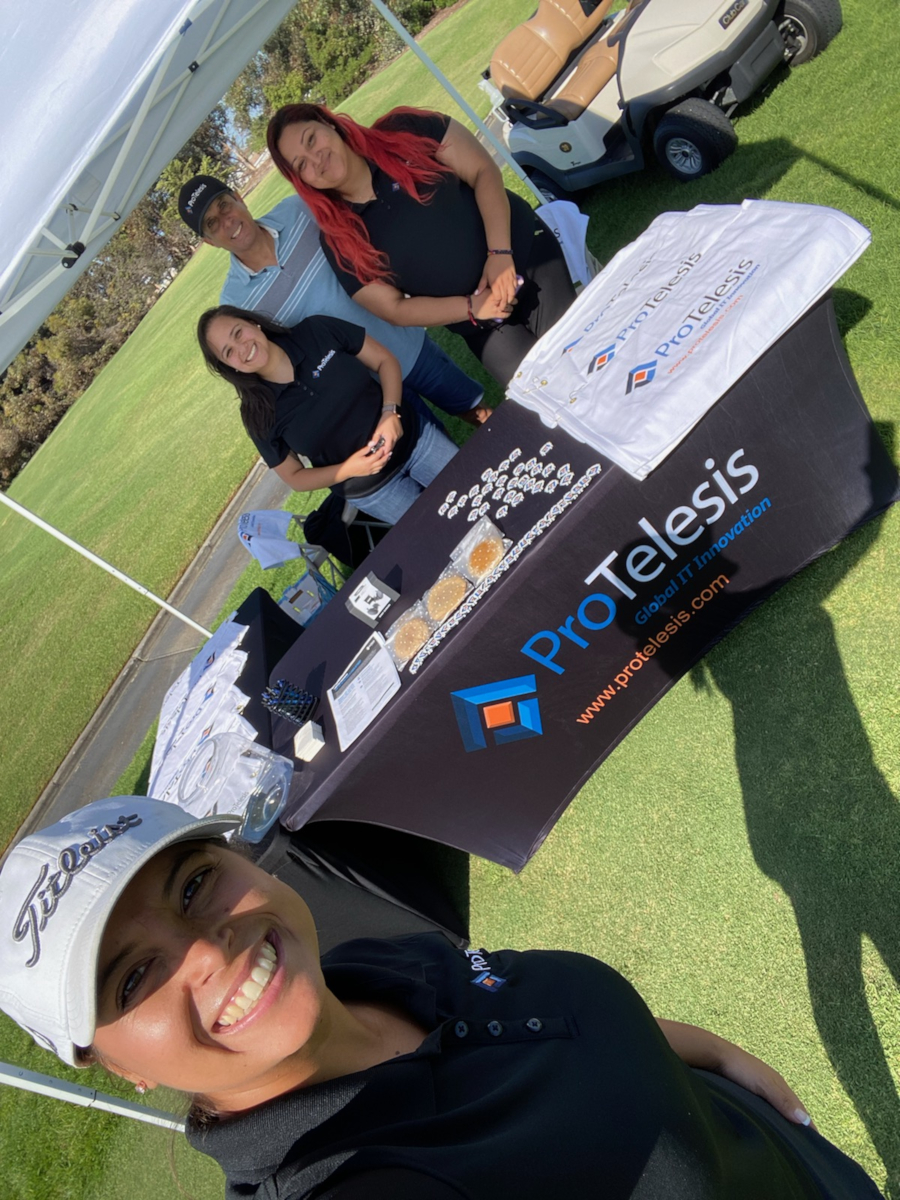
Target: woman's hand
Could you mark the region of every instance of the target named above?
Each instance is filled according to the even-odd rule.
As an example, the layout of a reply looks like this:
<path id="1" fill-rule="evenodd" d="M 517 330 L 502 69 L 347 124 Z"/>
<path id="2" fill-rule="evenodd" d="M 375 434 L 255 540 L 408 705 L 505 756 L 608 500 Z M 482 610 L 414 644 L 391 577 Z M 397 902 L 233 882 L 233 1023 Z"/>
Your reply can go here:
<path id="1" fill-rule="evenodd" d="M 497 319 L 504 320 L 510 316 L 516 302 L 514 298 L 510 303 L 498 301 L 492 291 L 486 288 L 482 291 L 474 293 L 471 298 L 472 314 L 476 320 L 484 321 Z"/>
<path id="2" fill-rule="evenodd" d="M 380 437 L 384 439 L 384 444 L 390 452 L 402 435 L 402 422 L 399 415 L 387 413 L 382 418 L 377 425 L 369 444 L 373 447 Z"/>
<path id="3" fill-rule="evenodd" d="M 812 1123 L 808 1114 L 796 1094 L 776 1070 L 736 1045 L 702 1028 L 657 1017 L 658 1023 L 670 1046 L 687 1065 L 717 1073 L 766 1100 L 787 1119 L 797 1124 L 808 1125 Z"/>
<path id="4" fill-rule="evenodd" d="M 489 249 L 509 249 L 511 245 L 511 226 L 510 207 L 501 172 L 489 153 L 465 127 L 451 118 L 436 155 L 437 160 L 444 166 L 448 167 L 465 183 L 473 189 L 477 206 L 483 222 L 486 244 Z M 476 294 L 489 287 L 496 303 L 510 306 L 514 301 L 516 286 L 516 270 L 512 255 L 494 255 L 488 256 Z"/>
<path id="5" fill-rule="evenodd" d="M 515 264 L 511 255 L 488 255 L 482 277 L 477 290 L 479 292 L 488 287 L 498 304 L 512 305 L 515 301 L 518 280 Z"/>
<path id="6" fill-rule="evenodd" d="M 798 1124 L 809 1125 L 813 1123 L 799 1098 L 780 1074 L 775 1069 L 736 1045 L 723 1040 L 724 1049 L 718 1073 L 765 1100 L 788 1120 Z"/>
<path id="7" fill-rule="evenodd" d="M 336 482 L 343 482 L 349 479 L 371 476 L 379 473 L 391 457 L 391 451 L 388 447 L 386 442 L 377 449 L 370 448 L 379 441 L 377 437 L 372 442 L 367 444 L 338 466 L 337 471 Z"/>

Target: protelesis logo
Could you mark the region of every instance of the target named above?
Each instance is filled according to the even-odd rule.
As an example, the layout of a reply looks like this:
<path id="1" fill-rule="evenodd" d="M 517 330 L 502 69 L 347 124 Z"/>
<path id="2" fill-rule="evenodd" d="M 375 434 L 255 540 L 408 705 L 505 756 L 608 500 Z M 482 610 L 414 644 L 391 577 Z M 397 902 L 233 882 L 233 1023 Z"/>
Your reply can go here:
<path id="1" fill-rule="evenodd" d="M 588 375 L 603 368 L 615 357 L 616 348 L 613 343 L 599 352 L 592 358 L 588 368 Z"/>
<path id="2" fill-rule="evenodd" d="M 495 682 L 450 693 L 458 725 L 466 751 L 470 752 L 487 748 L 489 734 L 496 746 L 542 735 L 542 727 L 534 674 Z"/>
<path id="3" fill-rule="evenodd" d="M 626 387 L 626 394 L 630 394 L 637 388 L 648 385 L 654 379 L 656 371 L 657 360 L 638 365 L 629 372 Z"/>

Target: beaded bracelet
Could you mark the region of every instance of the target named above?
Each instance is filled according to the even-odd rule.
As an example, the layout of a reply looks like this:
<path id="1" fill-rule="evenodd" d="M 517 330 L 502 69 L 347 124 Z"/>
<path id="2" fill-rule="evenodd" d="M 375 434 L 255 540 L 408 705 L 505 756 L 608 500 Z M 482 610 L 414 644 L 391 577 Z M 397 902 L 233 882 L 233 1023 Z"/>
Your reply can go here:
<path id="1" fill-rule="evenodd" d="M 507 255 L 512 256 L 514 252 L 510 249 L 488 249 L 488 255 Z"/>

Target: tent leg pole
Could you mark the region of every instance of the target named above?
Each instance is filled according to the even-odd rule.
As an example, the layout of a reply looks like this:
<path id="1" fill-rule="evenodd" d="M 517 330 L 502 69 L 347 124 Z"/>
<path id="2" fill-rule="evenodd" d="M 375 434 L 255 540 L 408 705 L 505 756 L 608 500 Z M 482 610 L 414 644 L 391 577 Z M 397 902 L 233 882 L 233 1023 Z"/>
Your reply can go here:
<path id="1" fill-rule="evenodd" d="M 0 1062 L 0 1082 L 27 1091 L 61 1100 L 87 1108 L 93 1108 L 123 1116 L 180 1132 L 184 1130 L 184 1121 L 178 1119 L 171 1114 L 153 1109 L 50 1076 L 30 1071 Z"/>
<path id="2" fill-rule="evenodd" d="M 131 578 L 24 507 L 13 500 L 5 493 L 0 490 L 0 501 L 83 556 L 161 607 L 197 631 L 207 639 L 212 636 L 211 631 L 202 626 Z"/>
<path id="3" fill-rule="evenodd" d="M 547 200 L 532 183 L 520 165 L 513 159 L 508 150 L 478 116 L 465 99 L 446 77 L 405 28 L 381 0 L 371 0 L 372 4 L 454 100 L 512 170 L 543 205 Z"/>

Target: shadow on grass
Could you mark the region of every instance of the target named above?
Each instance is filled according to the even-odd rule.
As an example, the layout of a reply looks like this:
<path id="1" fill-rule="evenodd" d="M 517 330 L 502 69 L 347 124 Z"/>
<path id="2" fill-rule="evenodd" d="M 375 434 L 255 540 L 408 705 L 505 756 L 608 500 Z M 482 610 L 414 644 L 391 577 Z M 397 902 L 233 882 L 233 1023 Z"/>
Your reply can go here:
<path id="1" fill-rule="evenodd" d="M 826 599 L 878 539 L 882 516 L 875 517 L 804 573 L 803 589 L 783 598 L 791 619 L 750 625 L 741 641 L 721 644 L 692 672 L 695 686 L 704 687 L 708 674 L 733 707 L 736 761 L 743 792 L 749 841 L 759 868 L 780 885 L 792 901 L 805 956 L 810 998 L 819 1033 L 839 1080 L 853 1102 L 886 1169 L 890 1196 L 900 1196 L 900 1102 L 866 997 L 862 965 L 862 938 L 869 937 L 900 987 L 900 926 L 896 913 L 896 865 L 900 860 L 900 806 L 877 766 L 845 675 L 832 621 L 824 606 Z"/>
<path id="2" fill-rule="evenodd" d="M 722 636 L 762 602 L 780 606 L 780 614 L 746 624 L 739 639 L 726 639 L 690 670 L 695 688 L 704 689 L 712 681 L 732 705 L 736 762 L 742 789 L 749 842 L 758 867 L 781 887 L 792 902 L 805 958 L 810 999 L 820 1038 L 841 1083 L 856 1108 L 887 1171 L 890 1195 L 900 1200 L 900 1099 L 867 1001 L 862 970 L 862 938 L 869 937 L 900 987 L 900 926 L 896 914 L 896 865 L 900 860 L 900 806 L 878 768 L 844 672 L 833 624 L 824 602 L 877 541 L 884 516 L 886 451 L 893 459 L 894 426 L 871 427 L 866 475 L 871 500 L 860 528 L 803 572 L 803 583 L 769 599 L 788 580 L 717 599 Z M 684 642 L 669 641 L 653 660 L 675 679 L 684 671 Z M 716 569 L 729 579 L 739 577 L 740 567 L 724 553 L 716 555 Z M 707 529 L 691 549 L 700 557 L 712 544 L 714 535 Z M 618 619 L 623 629 L 637 640 L 642 630 L 624 612 Z M 676 597 L 669 607 L 676 612 L 682 601 Z M 625 559 L 637 541 L 620 551 Z M 849 307 L 853 309 L 854 293 L 847 293 Z"/>

